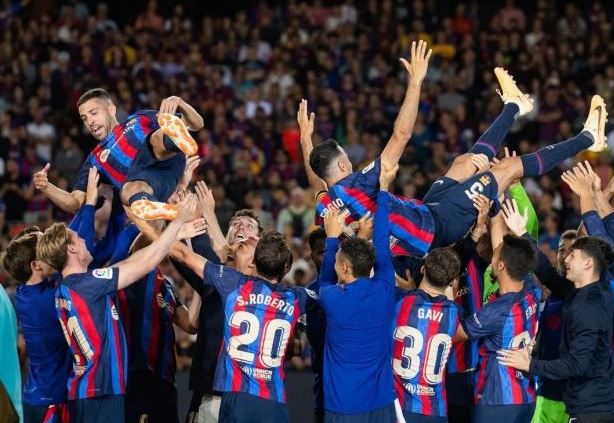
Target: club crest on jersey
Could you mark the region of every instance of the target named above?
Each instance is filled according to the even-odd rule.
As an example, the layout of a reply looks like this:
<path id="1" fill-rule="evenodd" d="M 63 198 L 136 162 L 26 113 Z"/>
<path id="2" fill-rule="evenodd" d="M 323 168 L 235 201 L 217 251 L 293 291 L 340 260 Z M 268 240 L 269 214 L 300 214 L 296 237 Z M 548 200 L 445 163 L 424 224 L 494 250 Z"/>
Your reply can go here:
<path id="1" fill-rule="evenodd" d="M 103 163 L 105 163 L 107 160 L 110 153 L 110 149 L 104 149 L 100 154 L 100 161 Z"/>
<path id="2" fill-rule="evenodd" d="M 491 182 L 491 178 L 487 175 L 482 175 L 479 179 L 479 180 L 483 186 L 486 186 L 490 184 Z"/>
<path id="3" fill-rule="evenodd" d="M 103 268 L 99 269 L 96 269 L 92 271 L 92 275 L 97 278 L 106 279 L 111 279 L 113 276 L 113 269 L 111 268 Z"/>

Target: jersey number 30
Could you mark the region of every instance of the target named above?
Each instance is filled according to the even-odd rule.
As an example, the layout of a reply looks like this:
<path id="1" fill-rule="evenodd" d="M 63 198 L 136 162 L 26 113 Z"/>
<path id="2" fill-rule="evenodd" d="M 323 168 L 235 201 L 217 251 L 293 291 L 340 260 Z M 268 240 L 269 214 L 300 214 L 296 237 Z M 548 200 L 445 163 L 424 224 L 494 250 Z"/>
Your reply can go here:
<path id="1" fill-rule="evenodd" d="M 410 326 L 398 326 L 394 332 L 395 340 L 403 342 L 403 347 L 400 358 L 393 358 L 393 370 L 401 377 L 405 379 L 413 379 L 418 375 L 421 365 L 421 357 L 424 347 L 424 341 L 423 334 L 415 328 Z M 437 384 L 442 382 L 446 364 L 451 345 L 451 337 L 446 334 L 439 333 L 431 337 L 426 346 L 423 376 L 426 382 L 430 384 Z"/>
<path id="2" fill-rule="evenodd" d="M 282 319 L 274 319 L 267 322 L 262 329 L 261 339 L 260 344 L 257 350 L 259 354 L 259 360 L 266 368 L 280 367 L 287 345 L 291 327 L 291 323 Z M 241 349 L 239 347 L 244 346 L 248 346 L 255 342 L 259 337 L 260 333 L 260 322 L 254 314 L 246 311 L 237 311 L 232 314 L 230 320 L 230 325 L 232 329 L 241 330 L 242 325 L 246 330 L 243 334 L 232 336 L 229 341 L 228 346 L 228 355 L 235 360 L 249 364 L 253 364 L 256 354 L 246 350 L 250 347 Z"/>

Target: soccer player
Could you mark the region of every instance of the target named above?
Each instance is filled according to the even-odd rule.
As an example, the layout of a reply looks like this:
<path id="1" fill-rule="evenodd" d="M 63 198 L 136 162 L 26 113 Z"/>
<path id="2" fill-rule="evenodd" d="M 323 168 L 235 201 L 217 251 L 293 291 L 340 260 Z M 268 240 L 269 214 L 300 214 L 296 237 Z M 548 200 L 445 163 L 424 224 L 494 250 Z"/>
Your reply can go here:
<path id="1" fill-rule="evenodd" d="M 532 343 L 536 334 L 540 298 L 538 290 L 531 277 L 526 277 L 536 266 L 536 255 L 531 241 L 509 235 L 502 236 L 504 232 L 503 213 L 499 213 L 491 222 L 491 230 L 492 244 L 494 248 L 492 261 L 493 275 L 499 282 L 500 296 L 492 302 L 484 305 L 480 310 L 464 319 L 457 335 L 457 339 L 479 339 L 479 362 L 476 380 L 475 393 L 475 404 L 473 421 L 478 423 L 495 421 L 500 422 L 529 423 L 533 414 L 535 399 L 535 391 L 534 380 L 526 374 L 505 368 L 494 359 L 498 350 L 521 348 Z M 521 223 L 526 228 L 526 217 Z"/>
<path id="2" fill-rule="evenodd" d="M 379 177 L 382 191 L 378 196 L 378 205 L 374 220 L 373 245 L 363 239 L 352 237 L 339 241 L 344 225 L 337 210 L 332 210 L 325 218 L 326 241 L 324 261 L 321 267 L 319 301 L 326 318 L 326 334 L 324 350 L 324 396 L 325 422 L 366 421 L 395 422 L 395 399 L 391 360 L 390 326 L 394 316 L 395 298 L 395 277 L 391 254 L 388 248 L 389 234 L 388 204 L 386 200 L 386 191 L 398 168 L 389 169 L 384 166 Z M 373 268 L 374 274 L 370 277 Z"/>
<path id="3" fill-rule="evenodd" d="M 571 253 L 565 258 L 566 278 L 574 285 L 552 284 L 552 280 L 543 282 L 554 291 L 565 292 L 565 299 L 562 326 L 563 333 L 559 359 L 546 361 L 531 358 L 527 349 L 510 350 L 505 349 L 497 354 L 499 362 L 511 368 L 556 380 L 566 380 L 563 397 L 571 422 L 614 422 L 614 368 L 612 364 L 612 348 L 614 301 L 605 270 L 614 262 L 614 252 L 606 241 L 593 237 L 576 239 L 571 248 Z"/>
<path id="4" fill-rule="evenodd" d="M 537 176 L 548 172 L 568 158 L 587 148 L 600 152 L 605 146 L 605 129 L 606 113 L 604 100 L 598 96 L 593 97 L 589 113 L 582 132 L 572 139 L 542 148 L 538 152 L 517 157 L 510 157 L 496 164 L 487 172 L 475 174 L 478 156 L 494 158 L 505 136 L 517 117 L 532 111 L 532 102 L 519 90 L 511 76 L 501 68 L 496 68 L 495 73 L 503 90 L 500 94 L 504 104 L 502 112 L 487 131 L 481 136 L 469 153 L 457 158 L 447 174 L 433 183 L 422 202 L 400 198 L 390 195 L 391 240 L 390 245 L 393 254 L 423 256 L 431 248 L 447 246 L 464 238 L 475 221 L 477 213 L 473 206 L 472 199 L 481 192 L 493 201 L 516 180 L 524 176 Z M 326 182 L 328 191 L 319 195 L 316 207 L 316 220 L 321 219 L 332 209 L 340 209 L 348 227 L 345 232 L 350 236 L 355 230 L 355 222 L 367 212 L 373 212 L 375 208 L 375 197 L 379 190 L 378 177 L 381 165 L 394 166 L 398 161 L 411 133 L 399 137 L 396 122 L 393 136 L 384 149 L 381 156 L 360 172 L 352 172 L 352 166 L 345 152 L 332 139 L 315 146 L 310 154 L 309 163 L 314 173 Z M 412 54 L 412 66 L 426 68 L 423 56 Z M 411 70 L 412 80 L 414 80 L 416 70 Z M 397 122 L 405 110 L 402 106 Z"/>
<path id="5" fill-rule="evenodd" d="M 452 285 L 459 276 L 461 263 L 458 255 L 450 247 L 432 250 L 426 257 L 423 268 L 424 276 L 418 289 L 411 291 L 397 303 L 393 335 L 393 352 L 392 367 L 394 372 L 395 388 L 405 420 L 409 422 L 447 422 L 445 380 L 446 366 L 449 353 L 462 316 L 462 309 L 446 295 L 452 296 Z"/>
<path id="6" fill-rule="evenodd" d="M 101 88 L 95 88 L 84 93 L 77 102 L 80 116 L 87 130 L 100 142 L 87 158 L 78 174 L 73 191 L 69 193 L 49 183 L 47 178 L 48 164 L 33 176 L 34 185 L 63 210 L 75 213 L 83 203 L 85 183 L 89 169 L 95 165 L 104 176 L 103 182 L 113 185 L 121 194 L 123 203 L 131 206 L 136 215 L 145 219 L 173 219 L 178 212 L 175 206 L 164 203 L 174 191 L 185 168 L 185 157 L 198 154 L 198 146 L 189 134 L 188 129 L 196 131 L 203 127 L 203 119 L 192 107 L 180 98 L 173 96 L 162 101 L 159 111 L 147 110 L 138 111 L 119 124 L 116 118 L 116 108 L 108 92 Z M 183 114 L 181 119 L 174 115 L 178 110 Z"/>
<path id="7" fill-rule="evenodd" d="M 313 378 L 314 408 L 314 422 L 319 423 L 324 421 L 323 366 L 326 322 L 324 312 L 316 299 L 309 297 L 306 304 L 306 316 L 307 322 L 306 333 L 311 349 L 312 368 Z M 309 234 L 308 241 L 311 251 L 311 257 L 317 271 L 320 272 L 324 253 L 326 234 L 322 228 L 317 228 Z M 306 286 L 307 289 L 318 292 L 320 288 L 319 274 L 316 279 Z"/>
<path id="8" fill-rule="evenodd" d="M 177 219 L 169 224 L 162 237 L 148 247 L 112 267 L 88 270 L 92 258 L 85 245 L 84 240 L 62 223 L 56 223 L 46 230 L 37 242 L 37 259 L 60 271 L 63 279 L 56 295 L 56 307 L 65 336 L 74 357 L 73 368 L 67 384 L 71 419 L 75 422 L 124 422 L 124 406 L 123 401 L 127 370 L 126 342 L 114 299 L 115 293 L 140 279 L 155 267 L 166 255 L 173 241 L 184 234 L 179 231 L 195 211 L 196 203 L 195 197 L 189 196 L 181 202 Z"/>
<path id="9" fill-rule="evenodd" d="M 55 307 L 55 295 L 58 278 L 53 276 L 56 272 L 48 265 L 36 259 L 36 248 L 38 240 L 42 233 L 38 227 L 33 226 L 28 228 L 13 238 L 1 258 L 1 266 L 20 284 L 17 289 L 15 299 L 15 307 L 25 341 L 29 359 L 28 375 L 23 388 L 24 423 L 40 423 L 54 421 L 64 423 L 68 423 L 67 393 L 66 388 L 72 362 L 72 358 L 65 340 Z"/>
<path id="10" fill-rule="evenodd" d="M 175 245 L 172 250 L 173 257 L 184 263 L 196 273 L 202 274 L 204 283 L 215 287 L 221 295 L 225 313 L 224 336 L 213 389 L 223 393 L 219 416 L 219 421 L 289 422 L 284 385 L 284 366 L 286 349 L 299 318 L 304 314 L 307 291 L 303 288 L 286 287 L 279 283 L 291 266 L 292 255 L 281 234 L 269 231 L 261 237 L 256 246 L 253 263 L 254 275 L 246 275 L 227 266 L 213 264 L 184 245 Z"/>
<path id="11" fill-rule="evenodd" d="M 175 295 L 170 281 L 162 275 L 158 266 L 137 282 L 118 293 L 122 312 L 122 321 L 128 342 L 129 371 L 126 392 L 126 422 L 140 422 L 145 415 L 150 423 L 179 423 L 177 396 L 175 384 L 176 361 L 174 324 L 190 334 L 196 334 L 198 326 L 198 315 L 200 308 L 200 296 L 194 291 L 189 310 Z M 150 242 L 142 235 L 136 239 L 132 248 L 132 255 L 147 246 Z"/>

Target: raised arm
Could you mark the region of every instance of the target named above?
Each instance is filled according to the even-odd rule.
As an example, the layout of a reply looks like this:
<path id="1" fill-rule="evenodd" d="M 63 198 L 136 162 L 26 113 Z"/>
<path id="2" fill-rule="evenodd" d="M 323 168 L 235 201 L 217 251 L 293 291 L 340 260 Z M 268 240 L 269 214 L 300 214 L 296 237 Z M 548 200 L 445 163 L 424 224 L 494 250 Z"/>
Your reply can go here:
<path id="1" fill-rule="evenodd" d="M 336 209 L 331 209 L 324 217 L 324 226 L 327 237 L 325 243 L 325 248 L 323 260 L 318 278 L 320 287 L 327 285 L 333 285 L 337 283 L 337 276 L 334 268 L 336 260 L 336 254 L 339 247 L 339 237 L 343 232 L 344 227 L 342 219 L 339 215 L 339 211 Z"/>
<path id="2" fill-rule="evenodd" d="M 195 187 L 196 194 L 200 203 L 203 217 L 207 223 L 209 236 L 213 250 L 220 259 L 222 263 L 226 261 L 228 253 L 228 243 L 221 229 L 215 213 L 215 201 L 211 190 L 209 189 L 204 181 L 198 181 Z"/>
<path id="3" fill-rule="evenodd" d="M 198 131 L 204 127 L 204 121 L 201 115 L 189 104 L 179 97 L 175 96 L 171 96 L 163 100 L 159 108 L 160 113 L 165 113 L 174 114 L 179 110 L 182 115 L 182 119 L 190 131 Z"/>
<path id="4" fill-rule="evenodd" d="M 302 151 L 305 170 L 309 183 L 316 197 L 318 193 L 327 189 L 325 182 L 314 173 L 309 163 L 309 159 L 311 152 L 313 149 L 312 136 L 314 129 L 315 114 L 313 112 L 308 115 L 308 101 L 302 98 L 297 115 L 297 120 L 300 131 L 300 143 Z"/>
<path id="5" fill-rule="evenodd" d="M 194 195 L 190 195 L 183 200 L 179 205 L 179 213 L 176 219 L 170 222 L 166 229 L 158 239 L 153 242 L 147 247 L 137 252 L 124 261 L 118 263 L 115 267 L 118 267 L 119 271 L 118 289 L 122 289 L 137 281 L 144 276 L 160 263 L 164 257 L 168 254 L 173 244 L 179 237 L 180 230 L 184 224 L 192 217 L 196 208 L 196 199 Z"/>
<path id="6" fill-rule="evenodd" d="M 57 206 L 64 211 L 74 214 L 81 208 L 85 201 L 86 193 L 79 190 L 75 190 L 70 193 L 61 189 L 48 181 L 48 171 L 51 165 L 47 163 L 44 168 L 37 172 L 33 176 L 33 184 L 35 188 L 39 190 Z"/>
<path id="7" fill-rule="evenodd" d="M 420 98 L 421 85 L 426 75 L 428 67 L 428 63 L 432 50 L 426 50 L 427 46 L 425 41 L 420 40 L 417 45 L 414 40 L 411 49 L 411 64 L 402 58 L 400 60 L 404 66 L 408 73 L 409 79 L 404 99 L 397 117 L 394 123 L 393 132 L 391 137 L 381 154 L 382 163 L 387 163 L 390 167 L 394 167 L 398 162 L 413 132 L 419 104 Z"/>
<path id="8" fill-rule="evenodd" d="M 539 279 L 541 283 L 551 290 L 554 295 L 560 298 L 565 298 L 572 285 L 565 277 L 558 273 L 544 253 L 536 245 L 538 264 L 534 273 Z M 524 216 L 519 213 L 517 205 L 514 207 L 514 201 L 507 200 L 502 206 L 502 213 L 498 213 L 504 216 L 505 222 L 512 232 L 517 236 L 521 236 L 534 242 L 530 236 L 526 231 L 526 213 Z"/>
<path id="9" fill-rule="evenodd" d="M 390 250 L 390 230 L 389 207 L 389 186 L 394 179 L 398 168 L 398 164 L 390 166 L 382 160 L 382 165 L 379 178 L 380 186 L 380 190 L 377 196 L 377 207 L 374 218 L 373 241 L 375 252 L 375 261 L 374 270 L 375 276 L 394 286 L 395 282 L 395 276 L 394 267 Z"/>

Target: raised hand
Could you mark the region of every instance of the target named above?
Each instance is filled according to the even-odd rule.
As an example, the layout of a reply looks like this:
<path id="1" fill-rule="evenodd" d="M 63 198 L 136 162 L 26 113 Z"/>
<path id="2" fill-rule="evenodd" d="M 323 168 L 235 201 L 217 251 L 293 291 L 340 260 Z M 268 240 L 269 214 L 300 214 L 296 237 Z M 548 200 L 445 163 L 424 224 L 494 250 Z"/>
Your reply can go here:
<path id="1" fill-rule="evenodd" d="M 188 221 L 193 219 L 196 211 L 197 205 L 197 197 L 193 194 L 189 194 L 178 203 L 178 214 L 175 220 L 181 223 L 184 223 Z"/>
<path id="2" fill-rule="evenodd" d="M 299 105 L 299 109 L 297 113 L 297 121 L 299 126 L 300 132 L 301 142 L 306 141 L 311 141 L 311 137 L 314 131 L 315 113 L 312 112 L 308 115 L 308 103 L 306 99 L 302 99 Z"/>
<path id="3" fill-rule="evenodd" d="M 201 209 L 204 217 L 215 213 L 215 201 L 212 192 L 208 187 L 204 181 L 198 181 L 195 187 L 196 195 L 200 204 Z"/>
<path id="4" fill-rule="evenodd" d="M 205 219 L 201 218 L 198 218 L 193 220 L 186 222 L 182 225 L 178 234 L 177 239 L 181 240 L 194 238 L 199 235 L 204 234 L 207 230 L 207 225 Z"/>
<path id="5" fill-rule="evenodd" d="M 507 226 L 514 234 L 518 236 L 522 236 L 526 231 L 526 227 L 528 220 L 528 212 L 526 208 L 523 213 L 520 212 L 517 203 L 515 199 L 509 200 L 508 198 L 502 205 L 503 217 Z"/>
<path id="6" fill-rule="evenodd" d="M 47 163 L 44 168 L 37 172 L 33 176 L 33 184 L 35 188 L 41 191 L 45 191 L 48 186 L 48 172 L 50 168 L 50 163 Z"/>
<path id="7" fill-rule="evenodd" d="M 400 60 L 409 74 L 410 78 L 410 82 L 421 83 L 425 78 L 428 68 L 428 62 L 432 53 L 432 49 L 426 50 L 428 44 L 424 41 L 420 40 L 417 45 L 415 41 L 412 42 L 411 51 L 411 64 L 405 58 L 400 58 Z"/>
<path id="8" fill-rule="evenodd" d="M 194 172 L 199 166 L 201 161 L 198 155 L 195 155 L 187 158 L 184 172 L 178 184 L 177 191 L 185 190 L 188 186 L 192 178 Z"/>
<path id="9" fill-rule="evenodd" d="M 576 195 L 581 196 L 591 194 L 593 185 L 593 179 L 577 167 L 572 170 L 568 170 L 561 175 L 561 179 L 565 182 Z"/>
<path id="10" fill-rule="evenodd" d="M 471 235 L 472 238 L 476 243 L 482 235 L 487 231 L 487 224 L 488 214 L 492 204 L 492 200 L 482 194 L 473 197 L 473 204 L 478 212 L 477 220 L 472 230 Z"/>
<path id="11" fill-rule="evenodd" d="M 100 176 L 96 167 L 94 165 L 89 169 L 86 196 L 86 200 L 85 203 L 89 205 L 95 206 L 97 202 L 98 196 L 98 188 L 99 176 Z"/>
<path id="12" fill-rule="evenodd" d="M 324 217 L 324 227 L 327 237 L 338 238 L 344 231 L 344 223 L 340 217 L 338 209 L 331 209 Z"/>
<path id="13" fill-rule="evenodd" d="M 488 158 L 485 154 L 473 154 L 471 158 L 471 160 L 473 164 L 477 169 L 476 173 L 482 173 L 490 169 L 491 165 Z"/>
<path id="14" fill-rule="evenodd" d="M 399 164 L 396 164 L 392 167 L 386 162 L 383 159 L 381 162 L 381 167 L 379 179 L 380 186 L 380 190 L 384 191 L 388 191 L 390 184 L 394 179 L 399 168 Z"/>
<path id="15" fill-rule="evenodd" d="M 373 227 L 373 218 L 370 213 L 366 213 L 359 221 L 359 227 L 357 236 L 362 239 L 368 241 L 372 239 Z"/>
<path id="16" fill-rule="evenodd" d="M 581 178 L 587 181 L 591 181 L 591 189 L 595 192 L 601 191 L 601 180 L 599 176 L 594 172 L 589 162 L 587 161 L 578 163 L 574 168 L 574 173 Z"/>

